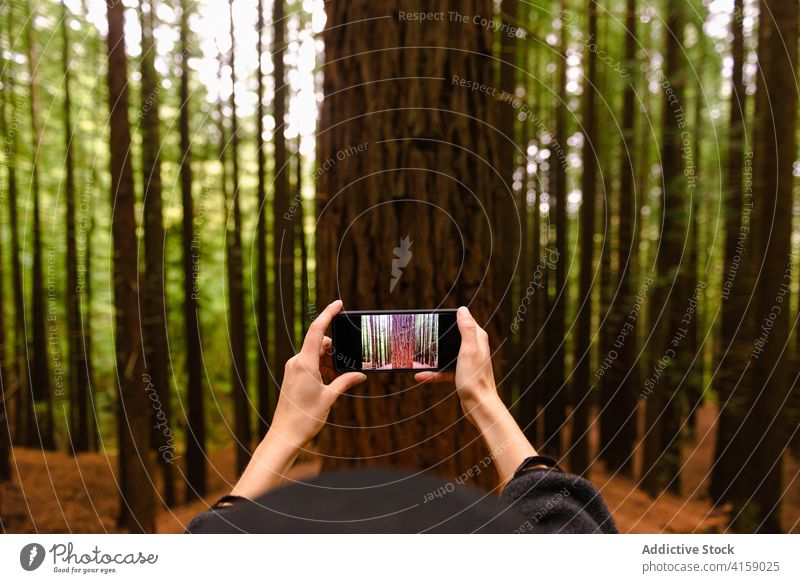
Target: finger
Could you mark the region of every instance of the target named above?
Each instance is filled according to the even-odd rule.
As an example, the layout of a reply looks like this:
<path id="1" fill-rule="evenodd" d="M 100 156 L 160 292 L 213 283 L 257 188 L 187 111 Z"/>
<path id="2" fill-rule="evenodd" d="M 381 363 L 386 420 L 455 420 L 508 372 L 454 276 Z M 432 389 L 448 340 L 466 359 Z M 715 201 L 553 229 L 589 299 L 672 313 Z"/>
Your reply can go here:
<path id="1" fill-rule="evenodd" d="M 471 344 L 477 342 L 478 326 L 470 312 L 465 306 L 460 306 L 457 312 L 457 324 L 461 337 L 463 343 Z"/>
<path id="2" fill-rule="evenodd" d="M 327 354 L 332 345 L 332 340 L 329 336 L 324 336 L 322 343 L 320 347 L 319 354 L 320 358 L 324 358 Z"/>
<path id="3" fill-rule="evenodd" d="M 336 300 L 327 306 L 317 317 L 311 324 L 304 340 L 301 353 L 308 357 L 317 357 L 320 351 L 325 336 L 325 332 L 335 315 L 341 311 L 343 305 L 341 300 Z"/>
<path id="4" fill-rule="evenodd" d="M 442 372 L 425 371 L 414 374 L 414 377 L 417 382 L 422 384 L 441 383 L 454 383 L 455 379 L 455 374 L 452 372 Z"/>
<path id="5" fill-rule="evenodd" d="M 362 373 L 351 372 L 343 374 L 332 381 L 328 386 L 333 391 L 338 395 L 363 382 L 367 379 L 366 375 Z"/>

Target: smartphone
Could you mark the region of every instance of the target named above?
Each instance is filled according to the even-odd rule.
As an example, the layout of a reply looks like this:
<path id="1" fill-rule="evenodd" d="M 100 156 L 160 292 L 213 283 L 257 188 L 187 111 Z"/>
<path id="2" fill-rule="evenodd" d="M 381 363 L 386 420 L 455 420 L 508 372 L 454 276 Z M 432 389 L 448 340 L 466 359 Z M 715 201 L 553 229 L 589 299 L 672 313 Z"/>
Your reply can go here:
<path id="1" fill-rule="evenodd" d="M 366 373 L 431 370 L 435 371 L 454 370 L 461 342 L 456 320 L 456 310 L 436 310 L 366 311 L 345 311 L 334 317 L 332 326 L 333 358 L 336 370 L 340 372 L 357 371 Z"/>

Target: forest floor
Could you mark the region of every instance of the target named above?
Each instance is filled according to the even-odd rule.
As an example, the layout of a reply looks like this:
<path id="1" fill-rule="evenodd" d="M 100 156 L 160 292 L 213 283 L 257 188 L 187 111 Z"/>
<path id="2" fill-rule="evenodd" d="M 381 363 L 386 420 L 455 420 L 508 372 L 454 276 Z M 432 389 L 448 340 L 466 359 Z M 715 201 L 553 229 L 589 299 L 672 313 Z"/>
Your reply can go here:
<path id="1" fill-rule="evenodd" d="M 44 453 L 38 450 L 14 448 L 12 464 L 15 469 L 12 481 L 0 484 L 0 531 L 10 533 L 118 533 L 115 523 L 118 505 L 115 480 L 116 458 L 100 454 L 83 454 L 73 457 L 61 452 Z M 709 533 L 724 532 L 727 518 L 725 511 L 711 508 L 706 494 L 708 478 L 713 452 L 713 423 L 717 412 L 709 405 L 699 412 L 697 439 L 685 446 L 681 497 L 668 493 L 654 499 L 638 489 L 635 481 L 605 472 L 597 463 L 589 477 L 601 491 L 621 531 L 635 533 Z M 212 451 L 209 457 L 209 494 L 205 499 L 163 510 L 157 518 L 157 531 L 163 533 L 180 533 L 193 517 L 230 490 L 235 474 L 233 448 Z M 783 518 L 784 527 L 797 534 L 800 529 L 800 461 L 786 455 Z M 300 459 L 291 472 L 291 479 L 303 479 L 319 473 L 319 459 L 309 457 Z"/>

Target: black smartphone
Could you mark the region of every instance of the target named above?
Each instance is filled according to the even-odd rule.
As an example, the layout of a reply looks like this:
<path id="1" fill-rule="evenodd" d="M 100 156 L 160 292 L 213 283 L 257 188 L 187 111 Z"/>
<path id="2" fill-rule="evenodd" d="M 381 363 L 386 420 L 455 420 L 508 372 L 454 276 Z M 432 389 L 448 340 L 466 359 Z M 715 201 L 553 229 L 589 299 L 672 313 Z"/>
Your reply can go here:
<path id="1" fill-rule="evenodd" d="M 456 320 L 456 310 L 361 311 L 345 311 L 334 317 L 332 326 L 333 358 L 336 370 L 340 372 L 357 371 L 363 372 L 432 371 L 454 370 L 461 342 Z"/>

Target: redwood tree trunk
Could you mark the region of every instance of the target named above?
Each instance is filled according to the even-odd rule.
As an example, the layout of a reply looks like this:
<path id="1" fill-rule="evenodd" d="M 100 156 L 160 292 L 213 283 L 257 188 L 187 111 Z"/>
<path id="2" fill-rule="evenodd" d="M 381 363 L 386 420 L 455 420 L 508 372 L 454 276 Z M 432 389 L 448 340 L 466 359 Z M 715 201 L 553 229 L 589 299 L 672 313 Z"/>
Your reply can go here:
<path id="1" fill-rule="evenodd" d="M 359 0 L 327 3 L 325 82 L 318 143 L 317 204 L 319 223 L 316 234 L 317 307 L 341 296 L 347 308 L 390 309 L 469 305 L 479 323 L 489 328 L 491 345 L 498 347 L 498 335 L 491 317 L 497 302 L 491 285 L 497 275 L 490 259 L 493 218 L 483 211 L 504 198 L 503 180 L 491 169 L 496 162 L 498 137 L 492 132 L 489 95 L 468 90 L 459 80 L 485 82 L 492 79 L 491 31 L 474 25 L 447 21 L 424 24 L 400 21 L 397 11 L 412 11 L 419 6 L 409 0 L 397 2 Z M 320 441 L 326 468 L 393 464 L 431 469 L 455 477 L 486 454 L 473 428 L 463 417 L 452 386 L 434 385 L 413 388 L 412 379 L 401 375 L 376 377 L 336 404 Z M 412 242 L 413 256 L 390 293 L 394 250 L 406 235 Z M 491 15 L 492 3 L 488 0 L 465 3 L 448 0 L 439 9 Z M 483 471 L 477 480 L 494 484 L 495 477 Z M 389 14 L 394 16 L 381 20 L 379 35 L 371 19 Z"/>
<path id="2" fill-rule="evenodd" d="M 194 270 L 200 266 L 200 247 L 195 238 L 192 163 L 190 124 L 189 79 L 189 59 L 191 52 L 189 40 L 189 0 L 181 0 L 180 33 L 181 58 L 180 91 L 181 106 L 179 121 L 181 160 L 180 173 L 183 215 L 182 220 L 183 254 L 183 301 L 185 316 L 187 393 L 188 407 L 188 423 L 186 435 L 186 461 L 187 501 L 206 494 L 206 438 L 201 353 L 202 349 L 198 305 L 199 289 L 197 285 L 198 273 Z"/>
<path id="3" fill-rule="evenodd" d="M 108 27 L 108 75 L 110 138 L 110 161 L 114 283 L 116 370 L 118 386 L 118 473 L 121 498 L 119 526 L 134 531 L 153 532 L 156 502 L 150 460 L 151 416 L 149 400 L 145 391 L 141 328 L 138 307 L 138 278 L 134 180 L 130 159 L 131 139 L 128 115 L 127 67 L 124 31 L 124 5 L 116 0 L 106 0 Z"/>
<path id="4" fill-rule="evenodd" d="M 79 262 L 75 227 L 76 217 L 76 205 L 74 167 L 72 148 L 74 138 L 71 118 L 70 67 L 71 54 L 68 32 L 68 9 L 62 0 L 62 22 L 60 26 L 62 38 L 62 61 L 64 77 L 65 178 L 65 196 L 67 208 L 66 225 L 67 271 L 67 288 L 66 292 L 68 329 L 70 403 L 70 443 L 67 450 L 72 453 L 89 451 L 88 400 L 90 383 L 83 331 L 80 301 L 80 287 L 78 275 Z"/>

